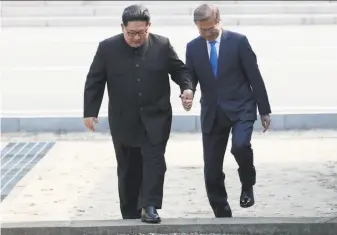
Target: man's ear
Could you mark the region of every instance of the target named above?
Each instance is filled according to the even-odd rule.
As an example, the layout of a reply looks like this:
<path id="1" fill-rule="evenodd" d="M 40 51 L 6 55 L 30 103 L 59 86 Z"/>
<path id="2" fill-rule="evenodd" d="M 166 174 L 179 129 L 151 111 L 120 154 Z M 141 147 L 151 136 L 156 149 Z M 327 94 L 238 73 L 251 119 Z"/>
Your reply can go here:
<path id="1" fill-rule="evenodd" d="M 148 24 L 149 28 L 151 26 L 151 22 L 149 22 Z"/>
<path id="2" fill-rule="evenodd" d="M 124 31 L 124 24 L 121 24 L 121 29 L 123 33 Z"/>

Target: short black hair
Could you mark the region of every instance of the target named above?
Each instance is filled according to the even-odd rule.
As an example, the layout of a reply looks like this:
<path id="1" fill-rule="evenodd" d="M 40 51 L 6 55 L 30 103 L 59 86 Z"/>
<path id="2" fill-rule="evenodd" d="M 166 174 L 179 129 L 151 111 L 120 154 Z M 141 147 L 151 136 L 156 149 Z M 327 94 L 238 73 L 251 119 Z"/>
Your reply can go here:
<path id="1" fill-rule="evenodd" d="M 144 6 L 140 4 L 133 4 L 135 5 L 128 6 L 128 7 L 124 9 L 122 16 L 122 21 L 125 27 L 126 26 L 127 26 L 130 21 L 143 21 L 147 23 L 147 25 L 150 21 L 150 14 L 148 9 Z"/>

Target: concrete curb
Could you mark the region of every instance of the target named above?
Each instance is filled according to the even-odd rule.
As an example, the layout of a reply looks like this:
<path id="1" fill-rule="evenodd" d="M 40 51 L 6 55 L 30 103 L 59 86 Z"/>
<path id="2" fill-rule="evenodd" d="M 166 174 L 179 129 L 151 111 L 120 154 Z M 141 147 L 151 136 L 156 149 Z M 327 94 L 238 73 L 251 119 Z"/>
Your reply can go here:
<path id="1" fill-rule="evenodd" d="M 82 117 L 5 117 L 1 119 L 1 133 L 16 132 L 78 132 L 87 131 L 83 125 Z M 276 114 L 272 115 L 272 125 L 271 130 L 299 130 L 322 129 L 337 129 L 337 113 L 313 113 L 311 114 Z M 173 115 L 172 131 L 177 132 L 200 132 L 200 119 L 199 115 Z M 96 130 L 99 132 L 105 132 L 109 131 L 108 118 L 105 116 L 99 118 L 100 122 L 97 126 Z M 261 130 L 261 126 L 258 120 L 255 124 L 255 130 Z"/>
<path id="2" fill-rule="evenodd" d="M 335 235 L 337 230 L 337 218 L 271 218 L 263 217 L 261 218 L 242 218 L 220 219 L 166 219 L 159 225 L 144 224 L 137 220 L 94 221 L 61 221 L 39 222 L 3 223 L 1 229 L 2 235 L 20 235 L 24 234 L 45 235 L 85 235 L 132 234 L 196 234 L 222 234 L 231 235 L 237 234 L 281 235 Z"/>

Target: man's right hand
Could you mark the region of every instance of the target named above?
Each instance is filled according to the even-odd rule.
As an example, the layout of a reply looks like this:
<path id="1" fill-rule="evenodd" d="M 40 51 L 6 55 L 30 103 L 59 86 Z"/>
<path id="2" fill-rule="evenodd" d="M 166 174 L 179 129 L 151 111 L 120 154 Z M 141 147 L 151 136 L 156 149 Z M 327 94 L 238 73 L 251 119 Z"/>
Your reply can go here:
<path id="1" fill-rule="evenodd" d="M 97 118 L 93 117 L 88 117 L 84 118 L 84 124 L 89 130 L 94 131 L 95 131 L 94 126 L 94 124 L 98 123 L 98 122 Z"/>
<path id="2" fill-rule="evenodd" d="M 193 101 L 193 98 L 194 94 L 192 90 L 188 89 L 187 89 L 185 90 L 184 90 L 182 94 L 181 93 L 180 97 L 182 101 L 182 104 L 185 110 L 188 111 L 191 109 Z"/>

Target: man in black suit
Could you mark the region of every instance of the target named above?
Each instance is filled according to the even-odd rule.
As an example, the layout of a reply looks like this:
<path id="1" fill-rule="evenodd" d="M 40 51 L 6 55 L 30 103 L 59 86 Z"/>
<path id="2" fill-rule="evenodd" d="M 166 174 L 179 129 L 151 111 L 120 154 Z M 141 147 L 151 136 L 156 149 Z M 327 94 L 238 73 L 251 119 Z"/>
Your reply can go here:
<path id="1" fill-rule="evenodd" d="M 223 160 L 230 132 L 232 132 L 232 145 L 231 152 L 234 156 L 239 166 L 238 172 L 242 187 L 240 199 L 240 206 L 246 208 L 254 205 L 254 196 L 253 189 L 256 179 L 256 173 L 253 161 L 253 151 L 251 147 L 251 139 L 254 123 L 257 118 L 257 106 L 261 117 L 262 124 L 265 132 L 270 124 L 270 116 L 271 110 L 264 82 L 260 73 L 255 55 L 248 41 L 247 37 L 241 34 L 222 29 L 220 25 L 220 14 L 217 7 L 207 4 L 203 4 L 194 11 L 194 21 L 201 35 L 187 44 L 186 53 L 186 62 L 193 80 L 194 88 L 200 83 L 201 95 L 201 120 L 204 155 L 204 173 L 206 189 L 210 204 L 216 217 L 232 217 L 232 213 L 227 199 L 227 195 L 224 183 L 225 176 L 223 172 Z M 187 109 L 191 109 L 191 100 L 187 100 L 184 105 Z"/>
<path id="2" fill-rule="evenodd" d="M 157 223 L 161 221 L 156 209 L 161 209 L 162 205 L 164 177 L 166 170 L 166 165 L 164 155 L 167 142 L 170 134 L 172 117 L 172 110 L 170 100 L 170 92 L 169 73 L 174 82 L 180 86 L 182 95 L 186 99 L 193 99 L 193 85 L 187 68 L 179 58 L 167 38 L 159 35 L 149 33 L 150 24 L 150 15 L 148 9 L 140 5 L 131 5 L 124 10 L 122 18 L 122 33 L 100 42 L 87 76 L 84 93 L 84 123 L 90 130 L 94 130 L 94 125 L 99 112 L 106 83 L 109 97 L 109 124 L 118 165 L 118 180 L 121 214 L 124 219 L 130 219 L 141 218 L 142 222 Z"/>

